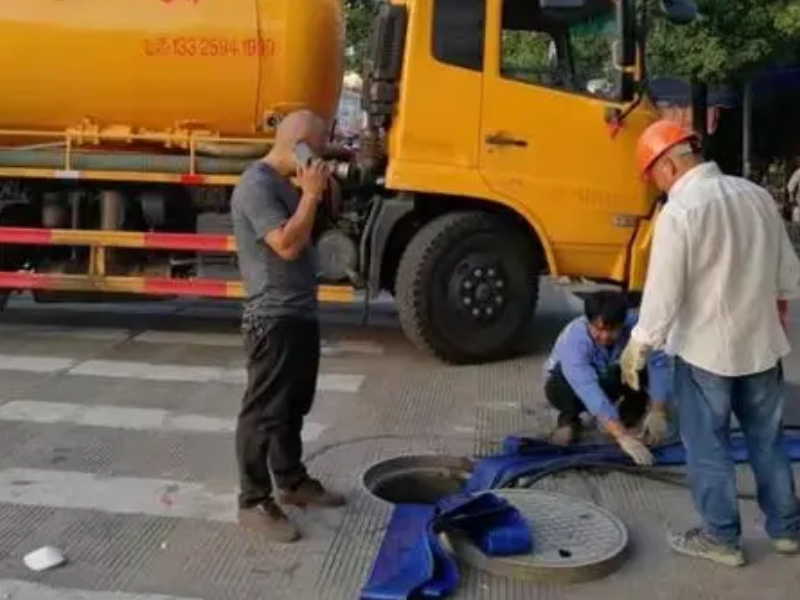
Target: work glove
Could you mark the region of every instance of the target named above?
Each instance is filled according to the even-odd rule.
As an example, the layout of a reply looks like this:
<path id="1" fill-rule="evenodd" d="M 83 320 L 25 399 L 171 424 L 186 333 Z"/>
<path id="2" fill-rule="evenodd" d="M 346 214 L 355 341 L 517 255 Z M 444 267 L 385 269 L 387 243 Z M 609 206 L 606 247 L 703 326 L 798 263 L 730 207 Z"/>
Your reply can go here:
<path id="1" fill-rule="evenodd" d="M 642 466 L 650 466 L 654 464 L 654 459 L 650 451 L 642 441 L 628 434 L 624 434 L 616 438 L 617 443 L 623 451 L 631 457 L 635 464 Z"/>
<path id="2" fill-rule="evenodd" d="M 631 338 L 623 352 L 620 360 L 621 374 L 623 383 L 632 389 L 638 391 L 641 389 L 639 378 L 639 372 L 644 369 L 647 363 L 647 358 L 650 351 L 650 347 L 644 344 L 639 343 L 635 339 Z"/>
<path id="3" fill-rule="evenodd" d="M 668 429 L 668 417 L 665 406 L 660 404 L 654 404 L 650 409 L 644 419 L 643 423 L 642 432 L 645 442 L 650 445 L 659 445 L 665 440 Z"/>

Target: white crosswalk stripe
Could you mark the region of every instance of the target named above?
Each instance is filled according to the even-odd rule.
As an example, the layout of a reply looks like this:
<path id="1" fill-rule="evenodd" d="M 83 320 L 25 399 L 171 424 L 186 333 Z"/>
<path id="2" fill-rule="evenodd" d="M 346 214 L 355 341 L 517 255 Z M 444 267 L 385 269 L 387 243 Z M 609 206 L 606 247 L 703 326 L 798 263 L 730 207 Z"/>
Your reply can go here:
<path id="1" fill-rule="evenodd" d="M 0 370 L 45 373 L 65 372 L 70 375 L 116 378 L 126 378 L 142 380 L 171 382 L 220 383 L 242 384 L 246 383 L 246 371 L 241 368 L 230 368 L 210 366 L 197 366 L 109 360 L 88 360 L 82 362 L 74 359 L 55 357 L 15 356 L 0 353 Z M 365 378 L 363 375 L 350 374 L 321 373 L 318 378 L 317 390 L 325 392 L 359 393 Z"/>
<path id="2" fill-rule="evenodd" d="M 210 490 L 202 484 L 168 480 L 127 477 L 107 477 L 79 472 L 11 468 L 0 471 L 0 502 L 30 506 L 72 509 L 85 509 L 120 514 L 133 514 L 230 522 L 235 521 L 236 493 L 221 493 Z"/>
<path id="3" fill-rule="evenodd" d="M 0 354 L 0 370 L 33 372 L 36 373 L 49 373 L 61 371 L 70 368 L 75 365 L 77 361 L 67 358 L 12 355 Z"/>
<path id="4" fill-rule="evenodd" d="M 6 579 L 0 579 L 0 599 L 5 600 L 200 600 L 200 599 L 157 594 L 133 594 L 120 592 L 102 591 L 93 591 L 65 588 L 57 588 L 35 583 L 18 580 Z"/>
<path id="5" fill-rule="evenodd" d="M 131 336 L 131 332 L 125 329 L 53 325 L 45 325 L 21 323 L 11 323 L 3 322 L 0 328 L 5 335 L 13 334 L 33 338 L 48 338 L 67 337 L 75 339 L 105 341 L 112 341 L 123 340 Z"/>
<path id="6" fill-rule="evenodd" d="M 172 331 L 163 331 L 149 330 L 134 336 L 131 341 L 154 344 L 206 345 L 213 346 L 236 347 L 242 347 L 242 335 L 230 333 L 203 333 Z"/>
<path id="7" fill-rule="evenodd" d="M 109 341 L 120 341 L 127 340 L 132 342 L 159 345 L 211 346 L 233 348 L 241 348 L 243 343 L 240 333 L 211 333 L 183 331 L 149 330 L 138 333 L 132 330 L 108 328 L 34 324 L 2 323 L 2 333 L 37 339 L 48 338 L 70 338 L 82 340 Z M 323 356 L 342 356 L 351 355 L 380 356 L 384 354 L 384 348 L 379 344 L 366 340 L 346 340 L 322 339 L 321 350 Z"/>
<path id="8" fill-rule="evenodd" d="M 68 424 L 92 427 L 103 427 L 137 431 L 207 433 L 229 434 L 235 431 L 235 418 L 212 417 L 194 414 L 182 414 L 160 409 L 146 409 L 131 407 L 63 403 L 20 400 L 0 404 L 0 421 L 47 424 Z M 302 434 L 303 440 L 308 442 L 316 440 L 328 427 L 322 424 L 306 420 Z"/>

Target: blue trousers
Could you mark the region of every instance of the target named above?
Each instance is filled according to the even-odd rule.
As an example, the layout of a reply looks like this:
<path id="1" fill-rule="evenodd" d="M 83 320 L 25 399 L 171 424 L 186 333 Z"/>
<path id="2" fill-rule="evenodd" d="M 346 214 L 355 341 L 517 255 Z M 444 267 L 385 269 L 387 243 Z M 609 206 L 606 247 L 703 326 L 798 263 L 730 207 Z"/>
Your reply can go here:
<path id="1" fill-rule="evenodd" d="M 797 500 L 791 464 L 782 446 L 782 421 L 784 397 L 783 380 L 779 367 L 758 374 L 738 377 L 718 376 L 675 358 L 675 396 L 678 406 L 681 436 L 687 452 L 687 467 L 694 504 L 704 520 L 705 531 L 724 544 L 736 545 L 740 542 L 741 526 L 738 505 L 735 466 L 728 449 L 731 414 L 736 414 L 746 440 L 750 464 L 755 475 L 759 505 L 766 517 L 766 532 L 772 538 L 795 536 L 800 532 L 800 505 Z"/>

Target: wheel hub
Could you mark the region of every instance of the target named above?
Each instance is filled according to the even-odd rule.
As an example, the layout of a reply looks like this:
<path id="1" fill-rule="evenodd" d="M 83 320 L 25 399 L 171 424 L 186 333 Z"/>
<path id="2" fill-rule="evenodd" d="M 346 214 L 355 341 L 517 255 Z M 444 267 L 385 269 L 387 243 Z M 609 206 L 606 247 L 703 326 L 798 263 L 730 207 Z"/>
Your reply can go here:
<path id="1" fill-rule="evenodd" d="M 487 264 L 477 264 L 473 262 L 465 261 L 456 270 L 456 277 L 458 293 L 457 304 L 469 314 L 474 321 L 483 322 L 493 321 L 501 315 L 505 306 L 505 292 L 507 285 L 505 273 L 496 261 L 492 261 Z"/>

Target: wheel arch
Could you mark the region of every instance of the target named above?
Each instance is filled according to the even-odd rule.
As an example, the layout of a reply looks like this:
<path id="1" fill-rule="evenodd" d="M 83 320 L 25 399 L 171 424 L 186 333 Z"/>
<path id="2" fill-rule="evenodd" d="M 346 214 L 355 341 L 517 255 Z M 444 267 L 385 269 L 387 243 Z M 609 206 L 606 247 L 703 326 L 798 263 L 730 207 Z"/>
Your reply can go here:
<path id="1" fill-rule="evenodd" d="M 387 202 L 404 203 L 406 209 L 400 209 L 397 205 L 389 211 L 379 210 L 371 235 L 371 250 L 368 278 L 370 293 L 375 296 L 380 290 L 392 291 L 400 260 L 406 248 L 416 234 L 426 225 L 439 216 L 452 212 L 467 211 L 480 211 L 500 216 L 526 234 L 546 273 L 556 273 L 554 252 L 541 224 L 531 215 L 507 204 L 483 198 L 410 192 L 400 194 L 394 198 L 383 201 L 385 207 Z"/>

